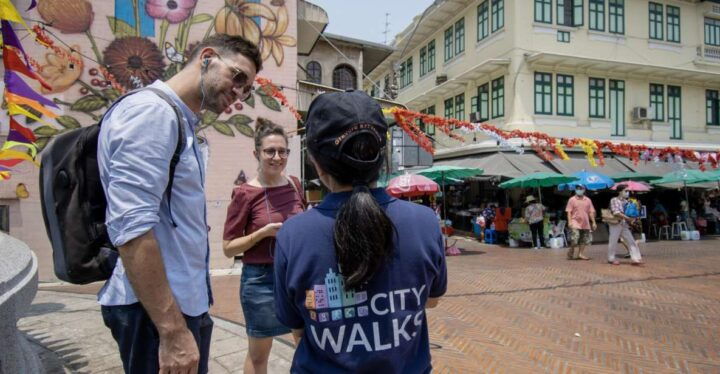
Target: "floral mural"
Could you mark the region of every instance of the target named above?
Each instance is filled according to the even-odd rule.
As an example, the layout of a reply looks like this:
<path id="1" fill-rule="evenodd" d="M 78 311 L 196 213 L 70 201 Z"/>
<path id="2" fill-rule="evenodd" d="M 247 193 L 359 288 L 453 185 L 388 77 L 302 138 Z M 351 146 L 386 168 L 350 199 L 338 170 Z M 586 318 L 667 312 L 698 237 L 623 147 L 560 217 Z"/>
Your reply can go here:
<path id="1" fill-rule="evenodd" d="M 259 46 L 263 60 L 272 60 L 278 68 L 285 63 L 286 49 L 297 46 L 296 38 L 287 32 L 290 21 L 287 6 L 283 0 L 273 0 L 265 4 L 257 0 L 200 1 L 196 0 L 114 0 L 114 12 L 97 18 L 95 8 L 111 1 L 69 0 L 38 0 L 37 12 L 42 22 L 34 26 L 38 42 L 48 49 L 40 61 L 32 60 L 32 65 L 53 89 L 42 88 L 43 94 L 62 94 L 52 100 L 66 112 L 53 121 L 37 125 L 33 130 L 37 138 L 37 145 L 41 150 L 53 136 L 97 121 L 114 100 L 126 91 L 145 86 L 158 79 L 167 80 L 181 69 L 193 47 L 203 38 L 215 32 L 243 36 Z M 244 105 L 255 108 L 256 99 L 268 110 L 280 112 L 284 109 L 275 94 L 267 90 L 258 89 L 243 103 L 237 103 L 220 116 L 210 112 L 202 113 L 198 134 L 202 142 L 209 127 L 226 136 L 243 135 L 252 138 L 254 119 L 245 114 L 237 113 Z M 202 7 L 197 3 L 215 3 L 216 8 Z M 32 124 L 37 121 L 28 117 L 25 124 Z M 42 119 L 42 114 L 29 110 L 32 114 Z M 64 42 L 68 36 L 72 36 L 72 42 Z"/>

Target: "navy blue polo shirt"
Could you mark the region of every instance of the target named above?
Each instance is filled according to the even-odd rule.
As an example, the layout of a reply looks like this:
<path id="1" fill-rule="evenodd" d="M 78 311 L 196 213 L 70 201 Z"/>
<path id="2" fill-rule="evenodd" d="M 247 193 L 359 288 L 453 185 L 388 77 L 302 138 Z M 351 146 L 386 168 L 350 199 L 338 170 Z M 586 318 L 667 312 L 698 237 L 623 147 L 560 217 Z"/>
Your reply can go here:
<path id="1" fill-rule="evenodd" d="M 425 373 L 431 370 L 428 329 L 424 308 L 429 297 L 439 297 L 446 292 L 447 278 L 443 239 L 436 216 L 430 208 L 390 197 L 383 189 L 373 189 L 372 194 L 389 216 L 397 231 L 393 256 L 373 279 L 360 289 L 344 290 L 344 278 L 339 272 L 333 242 L 333 229 L 337 211 L 350 196 L 350 192 L 330 194 L 315 208 L 289 219 L 283 225 L 277 236 L 275 259 L 275 301 L 277 318 L 289 328 L 304 329 L 304 335 L 293 359 L 291 373 Z"/>

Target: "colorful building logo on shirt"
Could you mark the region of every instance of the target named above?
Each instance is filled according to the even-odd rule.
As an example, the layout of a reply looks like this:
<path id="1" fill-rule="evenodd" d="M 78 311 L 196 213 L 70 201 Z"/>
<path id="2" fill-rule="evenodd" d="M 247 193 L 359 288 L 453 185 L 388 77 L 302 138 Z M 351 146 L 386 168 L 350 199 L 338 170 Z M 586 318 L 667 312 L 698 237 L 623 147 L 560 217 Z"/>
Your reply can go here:
<path id="1" fill-rule="evenodd" d="M 321 322 L 334 321 L 344 318 L 365 317 L 368 313 L 368 306 L 355 306 L 367 302 L 367 291 L 356 292 L 353 290 L 346 290 L 343 276 L 330 269 L 325 277 L 324 284 L 318 285 L 314 285 L 312 290 L 306 290 L 305 307 L 312 312 L 310 314 L 311 319 Z M 317 311 L 323 309 L 333 309 L 328 311 Z"/>

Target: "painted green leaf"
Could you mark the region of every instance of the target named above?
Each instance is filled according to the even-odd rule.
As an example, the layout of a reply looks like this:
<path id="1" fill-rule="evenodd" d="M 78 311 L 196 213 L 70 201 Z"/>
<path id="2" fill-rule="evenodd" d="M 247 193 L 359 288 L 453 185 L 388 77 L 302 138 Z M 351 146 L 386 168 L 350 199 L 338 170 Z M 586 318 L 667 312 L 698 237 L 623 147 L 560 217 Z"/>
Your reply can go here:
<path id="1" fill-rule="evenodd" d="M 281 107 L 279 102 L 275 99 L 271 97 L 263 95 L 261 95 L 261 100 L 265 106 L 269 109 L 279 112 L 281 111 Z"/>
<path id="2" fill-rule="evenodd" d="M 178 71 L 178 67 L 177 64 L 172 64 L 164 71 L 163 76 L 164 80 L 167 80 L 174 76 L 177 72 Z"/>
<path id="3" fill-rule="evenodd" d="M 56 121 L 66 129 L 76 129 L 81 127 L 81 125 L 78 120 L 71 116 L 65 115 L 63 115 L 56 118 Z"/>
<path id="4" fill-rule="evenodd" d="M 42 136 L 52 136 L 57 134 L 58 130 L 52 127 L 48 126 L 40 126 L 42 127 L 35 128 L 33 132 L 37 135 Z"/>
<path id="5" fill-rule="evenodd" d="M 49 136 L 45 136 L 47 137 L 38 137 L 35 142 L 36 147 L 38 148 L 38 152 L 41 152 L 47 145 L 52 138 Z"/>
<path id="6" fill-rule="evenodd" d="M 213 112 L 209 110 L 205 110 L 202 114 L 201 119 L 202 124 L 208 125 L 213 123 L 217 120 L 218 116 L 218 114 Z"/>
<path id="7" fill-rule="evenodd" d="M 203 13 L 204 14 L 199 14 L 194 16 L 191 23 L 193 24 L 197 24 L 202 23 L 213 20 L 214 18 L 213 16 L 209 14 Z"/>
<path id="8" fill-rule="evenodd" d="M 116 38 L 120 38 L 130 36 L 137 36 L 135 29 L 126 22 L 112 16 L 107 16 L 109 23 L 110 29 L 113 33 Z"/>
<path id="9" fill-rule="evenodd" d="M 244 101 L 244 103 L 253 108 L 255 107 L 255 102 L 254 95 L 250 94 L 252 95 L 247 96 L 249 97 Z"/>
<path id="10" fill-rule="evenodd" d="M 238 123 L 234 124 L 234 125 L 238 132 L 239 132 L 243 135 L 248 136 L 246 137 L 253 138 L 254 136 L 254 131 L 252 127 L 251 128 L 248 124 Z"/>
<path id="11" fill-rule="evenodd" d="M 106 99 L 102 97 L 95 95 L 89 95 L 78 99 L 75 103 L 71 105 L 70 109 L 74 111 L 86 112 L 92 112 L 96 110 L 100 109 L 104 107 L 106 103 Z"/>
<path id="12" fill-rule="evenodd" d="M 217 121 L 212 124 L 213 128 L 217 131 L 224 135 L 229 136 L 234 136 L 234 134 L 231 127 L 227 124 L 223 122 Z"/>
<path id="13" fill-rule="evenodd" d="M 253 121 L 253 119 L 243 114 L 235 114 L 228 118 L 226 122 L 229 123 L 236 125 L 241 124 L 247 125 Z"/>
<path id="14" fill-rule="evenodd" d="M 113 88 L 107 88 L 102 90 L 102 93 L 105 98 L 112 102 L 113 102 L 121 96 L 121 93 L 117 90 Z"/>

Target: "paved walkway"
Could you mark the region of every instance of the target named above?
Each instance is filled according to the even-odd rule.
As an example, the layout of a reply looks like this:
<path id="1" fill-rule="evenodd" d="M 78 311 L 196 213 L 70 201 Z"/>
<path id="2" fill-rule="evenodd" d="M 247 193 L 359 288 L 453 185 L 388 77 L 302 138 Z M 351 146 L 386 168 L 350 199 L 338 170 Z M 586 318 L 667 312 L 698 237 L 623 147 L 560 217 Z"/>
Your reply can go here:
<path id="1" fill-rule="evenodd" d="M 433 365 L 437 373 L 720 373 L 720 238 L 696 242 L 664 241 L 641 245 L 646 267 L 631 267 L 626 259 L 621 267 L 605 264 L 606 245 L 595 245 L 588 250 L 593 261 L 566 261 L 564 249 L 533 251 L 527 248 L 511 249 L 462 240 L 457 245 L 464 249 L 463 255 L 448 258 L 449 278 L 448 292 L 437 308 L 428 311 Z M 46 362 L 54 359 L 79 372 L 119 371 L 119 362 L 110 333 L 103 325 L 94 296 L 77 293 L 95 293 L 98 285 L 49 287 L 45 285 L 41 289 L 29 316 L 21 320 L 20 327 L 52 352 L 45 352 Z M 216 322 L 212 352 L 211 373 L 238 372 L 245 347 L 243 318 L 238 299 L 239 275 L 212 277 L 216 303 L 211 310 Z M 279 339 L 273 349 L 273 372 L 286 372 L 293 353 L 286 336 Z"/>
<path id="2" fill-rule="evenodd" d="M 47 291 L 39 291 L 27 316 L 20 320 L 17 326 L 30 337 L 40 355 L 48 373 L 123 373 L 122 366 L 116 344 L 107 328 L 103 324 L 99 307 L 93 295 Z M 214 317 L 215 326 L 212 337 L 211 360 L 209 364 L 209 373 L 240 373 L 247 348 L 247 339 L 244 328 L 237 324 Z M 282 342 L 276 342 L 272 351 L 269 366 L 270 373 L 288 373 L 294 349 Z"/>

